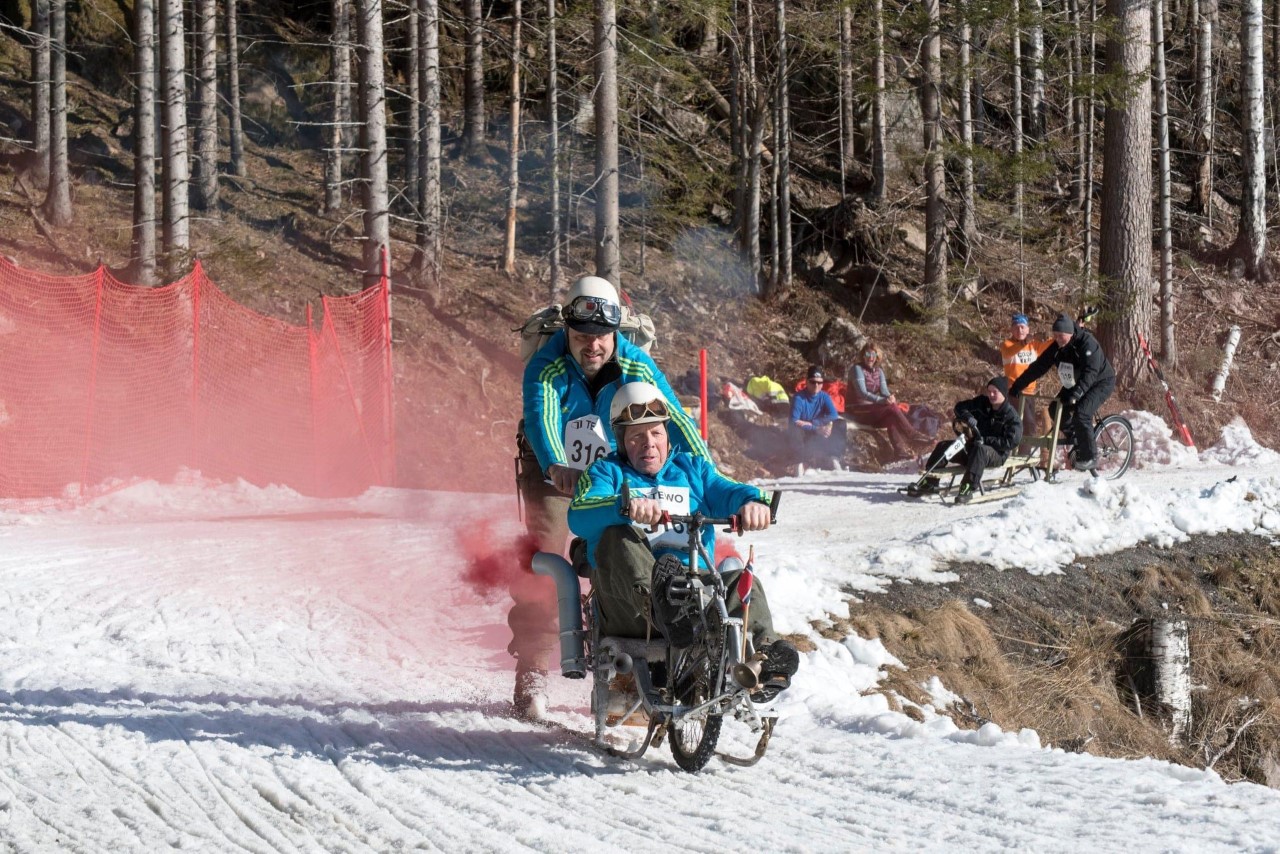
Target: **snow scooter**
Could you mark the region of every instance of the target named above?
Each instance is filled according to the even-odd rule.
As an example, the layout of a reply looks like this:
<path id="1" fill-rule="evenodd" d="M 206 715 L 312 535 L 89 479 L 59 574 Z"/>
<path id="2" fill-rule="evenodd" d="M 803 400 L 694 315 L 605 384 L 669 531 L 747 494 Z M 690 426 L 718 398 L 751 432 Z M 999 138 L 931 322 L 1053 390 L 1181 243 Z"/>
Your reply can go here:
<path id="1" fill-rule="evenodd" d="M 716 519 L 697 512 L 689 516 L 664 513 L 659 525 L 688 535 L 688 562 L 672 580 L 665 594 L 684 624 L 692 626 L 692 640 L 686 645 L 675 645 L 663 637 L 629 638 L 602 635 L 599 607 L 593 592 L 582 596 L 578 572 L 562 556 L 539 551 L 532 559 L 533 572 L 552 577 L 557 586 L 562 676 L 573 679 L 592 677 L 591 704 L 595 731 L 594 744 L 614 756 L 635 760 L 667 737 L 675 763 L 684 771 L 699 772 L 714 755 L 735 766 L 753 766 L 765 755 L 776 721 L 759 692 L 764 655 L 754 649 L 746 628 L 754 573 L 753 560 L 725 559 L 716 570 L 704 569 L 713 565 L 700 537 L 705 526 L 727 525 L 726 533 L 741 533 L 737 516 Z M 760 735 L 753 754 L 746 758 L 715 752 L 723 723 L 728 715 Z M 638 746 L 619 750 L 605 738 L 623 726 L 645 725 L 646 731 Z M 728 592 L 722 572 L 742 569 L 736 589 L 744 606 L 744 617 L 729 617 L 727 605 Z M 781 492 L 775 492 L 770 506 L 771 519 L 775 518 Z M 629 502 L 629 490 L 624 486 L 622 499 L 624 516 Z"/>

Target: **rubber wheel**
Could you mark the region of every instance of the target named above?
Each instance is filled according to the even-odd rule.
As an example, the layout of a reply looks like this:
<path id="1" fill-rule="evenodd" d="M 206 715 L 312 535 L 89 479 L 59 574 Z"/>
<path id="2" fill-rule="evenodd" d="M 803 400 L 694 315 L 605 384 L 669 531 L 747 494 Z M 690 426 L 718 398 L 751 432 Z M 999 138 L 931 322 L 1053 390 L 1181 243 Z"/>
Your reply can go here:
<path id="1" fill-rule="evenodd" d="M 705 621 L 699 643 L 681 653 L 672 682 L 676 702 L 681 705 L 695 706 L 718 694 L 721 686 L 716 672 L 722 665 L 723 628 L 712 612 L 703 614 Z M 722 725 L 722 715 L 708 714 L 698 719 L 676 718 L 670 722 L 668 737 L 673 757 L 680 768 L 691 773 L 700 771 L 714 755 Z"/>
<path id="2" fill-rule="evenodd" d="M 1113 480 L 1122 476 L 1128 469 L 1132 461 L 1134 446 L 1133 430 L 1129 421 L 1121 416 L 1113 415 L 1105 418 L 1095 427 L 1094 434 L 1096 449 L 1094 475 L 1102 479 Z"/>
<path id="3" fill-rule="evenodd" d="M 678 766 L 685 771 L 693 773 L 700 771 L 714 755 L 723 720 L 721 715 L 708 715 L 700 720 L 686 719 L 673 721 L 668 736 L 672 754 Z"/>

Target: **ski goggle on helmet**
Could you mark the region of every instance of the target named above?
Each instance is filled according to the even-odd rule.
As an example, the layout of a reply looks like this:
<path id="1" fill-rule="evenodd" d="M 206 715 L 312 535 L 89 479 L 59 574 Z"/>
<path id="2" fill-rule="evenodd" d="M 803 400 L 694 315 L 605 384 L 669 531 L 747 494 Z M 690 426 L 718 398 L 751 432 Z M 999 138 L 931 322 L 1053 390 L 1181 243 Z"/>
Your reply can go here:
<path id="1" fill-rule="evenodd" d="M 668 406 L 660 390 L 649 382 L 634 382 L 623 385 L 616 393 L 610 406 L 610 421 L 613 428 L 668 421 L 670 417 Z"/>
<path id="2" fill-rule="evenodd" d="M 602 335 L 615 331 L 621 322 L 621 307 L 616 289 L 608 280 L 595 276 L 586 276 L 577 280 L 571 287 L 566 296 L 566 304 L 562 311 L 562 315 L 568 327 L 576 331 L 591 335 Z"/>

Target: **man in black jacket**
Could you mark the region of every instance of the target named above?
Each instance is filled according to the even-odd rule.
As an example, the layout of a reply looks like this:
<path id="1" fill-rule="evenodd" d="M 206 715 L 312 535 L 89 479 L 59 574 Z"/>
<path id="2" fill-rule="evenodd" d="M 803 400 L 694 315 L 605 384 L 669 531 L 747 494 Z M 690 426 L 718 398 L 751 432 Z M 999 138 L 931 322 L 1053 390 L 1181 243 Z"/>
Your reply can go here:
<path id="1" fill-rule="evenodd" d="M 968 443 L 956 456 L 954 461 L 967 467 L 956 498 L 957 504 L 969 503 L 985 469 L 1002 465 L 1022 439 L 1022 423 L 1015 408 L 1008 402 L 1009 382 L 1003 375 L 990 379 L 983 394 L 955 404 L 954 411 L 956 421 L 968 435 Z M 927 477 L 918 485 L 908 486 L 908 494 L 915 496 L 932 493 L 937 490 L 939 478 Z M 926 470 L 939 463 L 951 442 L 940 442 L 934 449 L 926 465 Z"/>
<path id="2" fill-rule="evenodd" d="M 1050 417 L 1056 417 L 1056 407 L 1064 407 L 1061 424 L 1074 442 L 1075 454 L 1074 469 L 1089 470 L 1094 467 L 1096 450 L 1093 435 L 1093 421 L 1097 411 L 1115 389 L 1116 375 L 1096 338 L 1065 315 L 1060 313 L 1052 328 L 1054 341 L 1019 377 L 1010 389 L 1010 396 L 1018 397 L 1024 388 L 1056 366 L 1063 386 L 1055 402 L 1050 404 Z"/>

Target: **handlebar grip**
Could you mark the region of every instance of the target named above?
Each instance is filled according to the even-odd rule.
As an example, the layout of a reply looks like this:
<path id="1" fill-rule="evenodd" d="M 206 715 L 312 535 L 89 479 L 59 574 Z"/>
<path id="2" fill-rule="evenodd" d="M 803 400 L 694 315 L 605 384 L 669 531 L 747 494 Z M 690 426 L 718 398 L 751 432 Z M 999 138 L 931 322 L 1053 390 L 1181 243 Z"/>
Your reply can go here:
<path id="1" fill-rule="evenodd" d="M 781 490 L 775 490 L 771 501 L 769 505 L 770 511 L 770 524 L 776 523 L 777 510 L 779 505 L 782 494 Z"/>
<path id="2" fill-rule="evenodd" d="M 630 488 L 628 483 L 624 482 L 622 486 L 621 497 L 620 514 L 625 517 L 629 517 L 629 507 L 631 498 L 630 493 Z"/>

